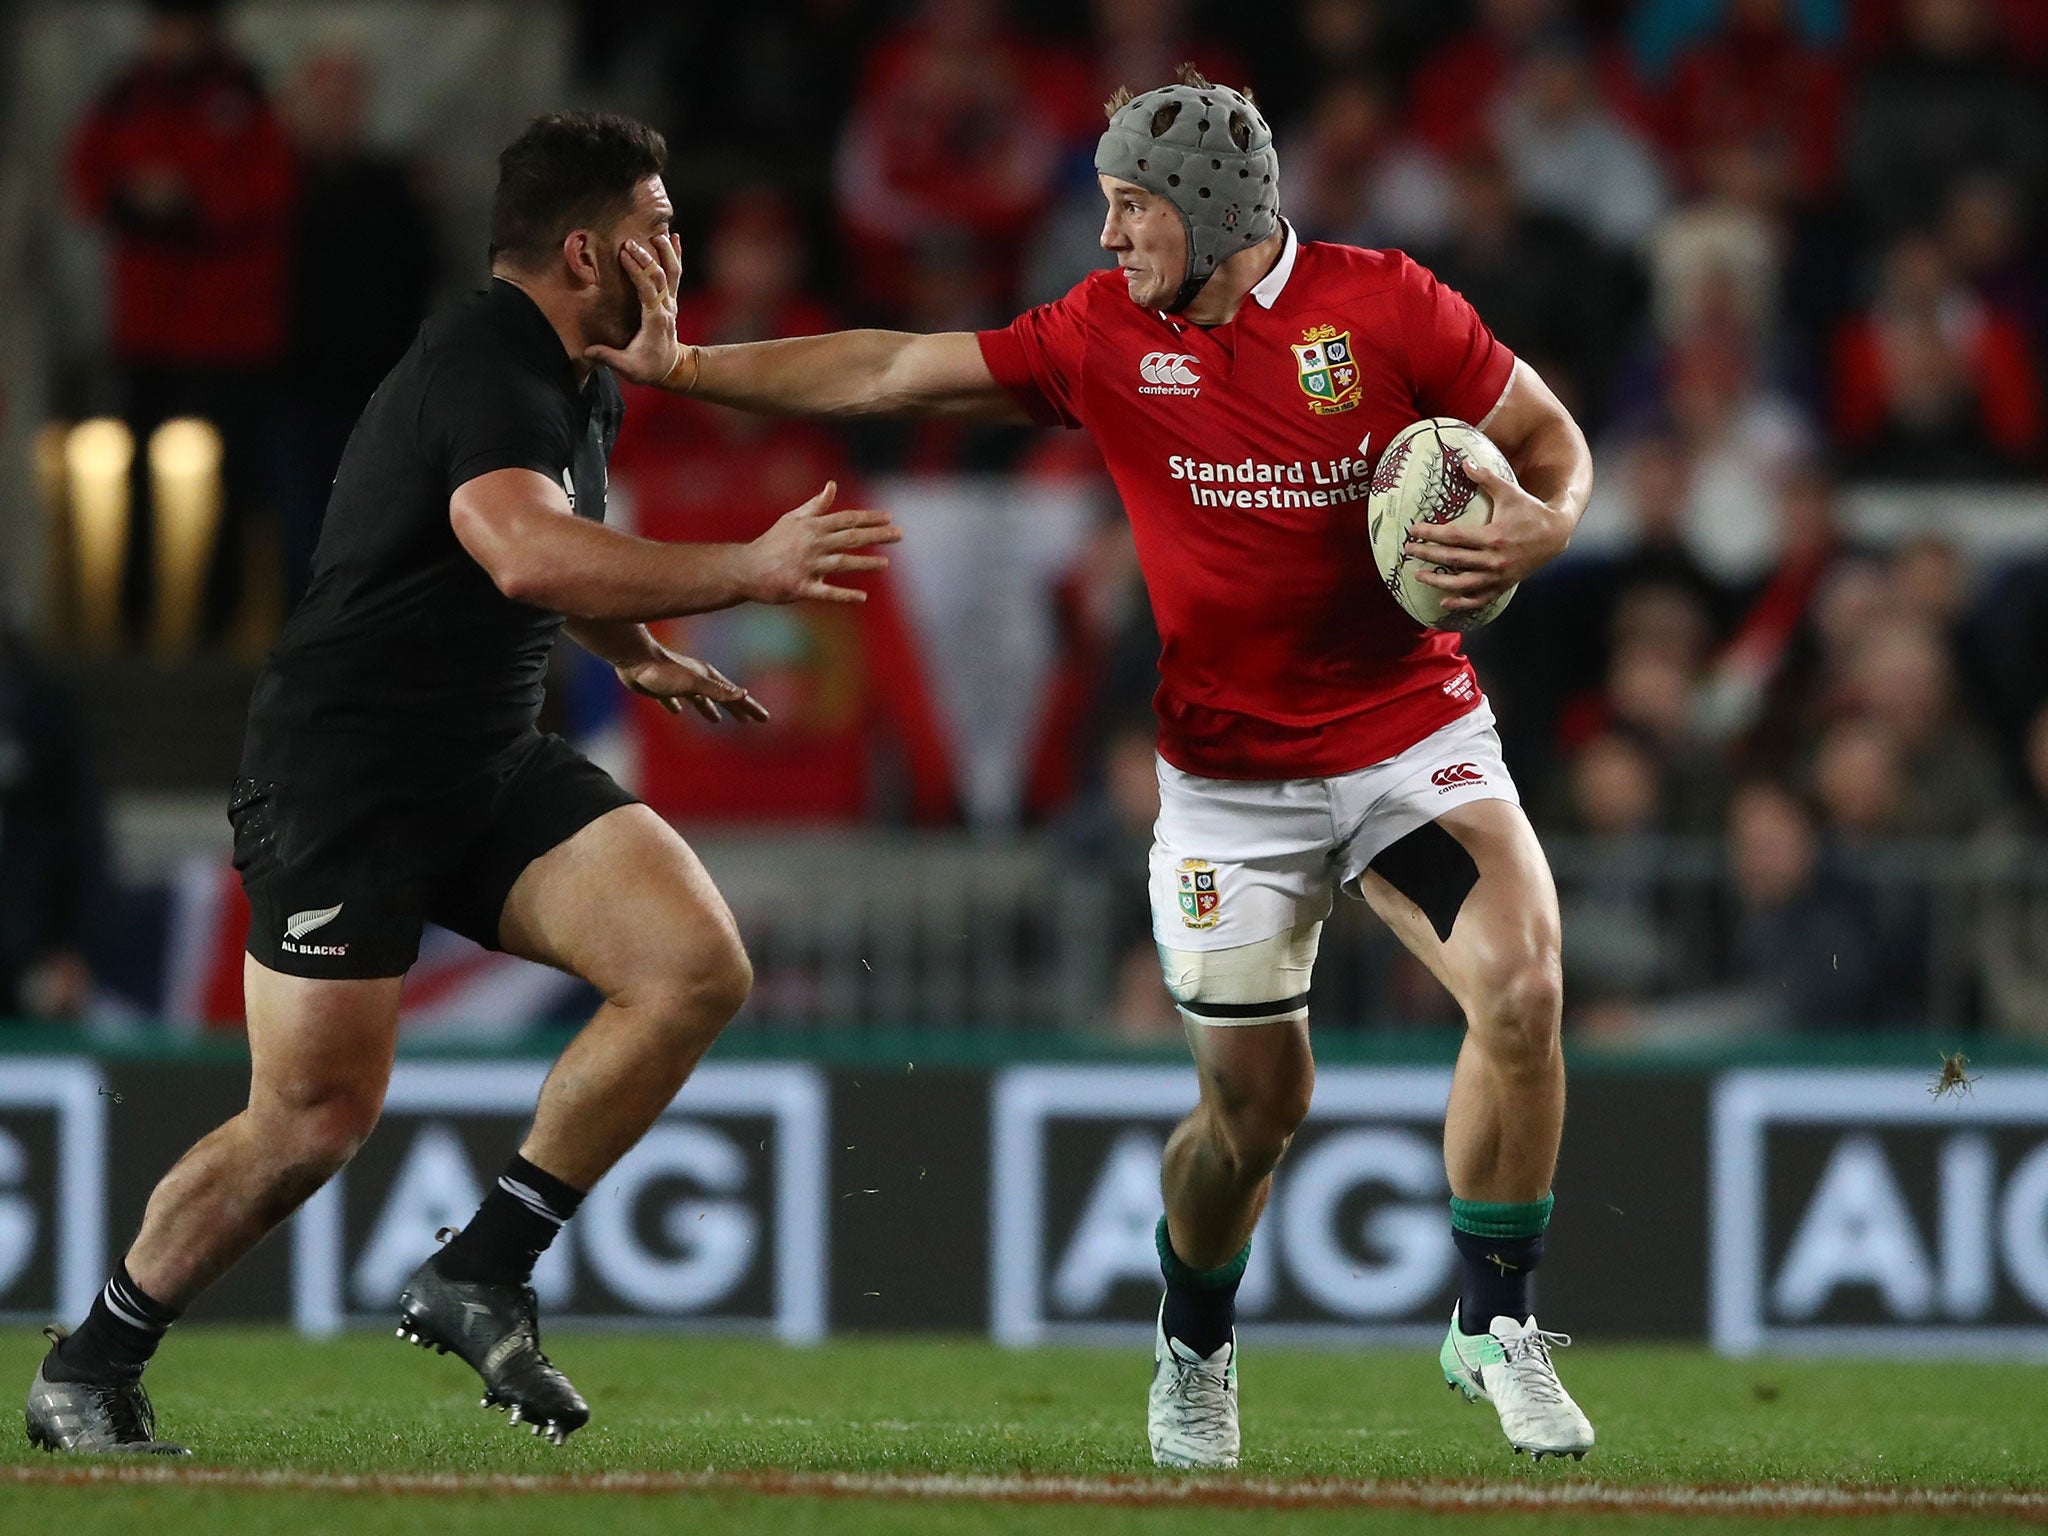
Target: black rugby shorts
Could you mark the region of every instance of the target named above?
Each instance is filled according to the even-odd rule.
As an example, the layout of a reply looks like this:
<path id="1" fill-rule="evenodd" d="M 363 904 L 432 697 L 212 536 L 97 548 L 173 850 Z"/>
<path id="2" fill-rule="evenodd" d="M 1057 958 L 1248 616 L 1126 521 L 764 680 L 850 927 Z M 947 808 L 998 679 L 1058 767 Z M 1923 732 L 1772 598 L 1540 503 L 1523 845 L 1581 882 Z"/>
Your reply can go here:
<path id="1" fill-rule="evenodd" d="M 416 960 L 424 924 L 431 921 L 498 950 L 500 917 L 510 889 L 528 864 L 610 811 L 637 800 L 558 736 L 529 732 L 510 747 L 472 765 L 431 767 L 383 749 L 352 751 L 346 739 L 295 732 L 264 732 L 253 725 L 228 812 L 234 834 L 234 860 L 252 909 L 246 951 L 271 970 L 302 977 L 356 979 L 402 975 Z"/>

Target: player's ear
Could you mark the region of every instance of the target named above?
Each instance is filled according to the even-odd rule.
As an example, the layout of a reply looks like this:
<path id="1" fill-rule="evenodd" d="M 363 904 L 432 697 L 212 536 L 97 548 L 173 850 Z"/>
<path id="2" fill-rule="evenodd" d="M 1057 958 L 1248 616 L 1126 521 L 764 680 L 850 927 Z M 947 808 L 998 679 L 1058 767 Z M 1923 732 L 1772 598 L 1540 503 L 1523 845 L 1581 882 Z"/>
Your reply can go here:
<path id="1" fill-rule="evenodd" d="M 602 252 L 591 230 L 573 230 L 563 240 L 562 253 L 565 264 L 574 282 L 579 286 L 594 286 L 602 280 L 596 263 Z"/>

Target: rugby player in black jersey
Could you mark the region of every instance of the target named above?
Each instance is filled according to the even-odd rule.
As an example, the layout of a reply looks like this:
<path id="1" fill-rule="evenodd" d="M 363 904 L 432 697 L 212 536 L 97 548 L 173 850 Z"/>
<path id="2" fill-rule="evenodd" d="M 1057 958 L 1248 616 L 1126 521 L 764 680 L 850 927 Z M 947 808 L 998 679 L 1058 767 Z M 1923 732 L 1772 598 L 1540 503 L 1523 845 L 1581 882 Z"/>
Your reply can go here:
<path id="1" fill-rule="evenodd" d="M 831 484 L 749 545 L 657 544 L 605 527 L 606 467 L 623 409 L 609 366 L 642 324 L 630 259 L 675 252 L 660 135 L 619 116 L 573 114 L 538 119 L 502 156 L 493 213 L 490 286 L 431 319 L 365 408 L 338 471 L 308 592 L 257 682 L 229 818 L 252 917 L 244 977 L 253 1080 L 247 1109 L 197 1144 L 154 1189 L 138 1236 L 77 1333 L 55 1331 L 27 1403 L 30 1440 L 51 1449 L 182 1454 L 157 1435 L 141 1372 L 171 1321 L 348 1160 L 376 1123 L 393 1061 L 401 984 L 428 921 L 587 979 L 605 1000 L 546 1078 L 530 1133 L 469 1224 L 419 1268 L 397 1299 L 401 1336 L 464 1358 L 484 1378 L 485 1400 L 558 1443 L 589 1419 L 588 1406 L 542 1352 L 530 1276 L 536 1259 L 597 1180 L 641 1137 L 748 994 L 752 973 L 730 912 L 677 832 L 563 742 L 535 729 L 548 653 L 561 629 L 669 709 L 758 721 L 766 714 L 741 686 L 656 642 L 642 622 L 753 602 L 860 601 L 833 578 L 886 565 L 873 549 L 900 537 L 883 513 L 833 510 Z"/>

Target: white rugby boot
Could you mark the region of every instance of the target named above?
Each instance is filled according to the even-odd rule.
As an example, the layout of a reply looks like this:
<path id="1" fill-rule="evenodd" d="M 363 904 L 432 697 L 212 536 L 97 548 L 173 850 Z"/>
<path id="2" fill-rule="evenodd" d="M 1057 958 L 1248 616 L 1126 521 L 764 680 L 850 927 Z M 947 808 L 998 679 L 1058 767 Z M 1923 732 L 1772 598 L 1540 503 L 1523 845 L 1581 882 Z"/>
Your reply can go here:
<path id="1" fill-rule="evenodd" d="M 1155 1360 L 1148 1405 L 1148 1432 L 1155 1465 L 1178 1468 L 1235 1468 L 1240 1450 L 1235 1335 L 1206 1359 L 1164 1334 L 1162 1301 L 1161 1318 L 1155 1332 Z"/>
<path id="2" fill-rule="evenodd" d="M 1558 1380 L 1550 1351 L 1570 1344 L 1569 1335 L 1541 1331 L 1533 1316 L 1524 1324 L 1505 1316 L 1495 1317 L 1488 1332 L 1474 1335 L 1464 1332 L 1455 1306 L 1449 1332 L 1439 1356 L 1446 1383 L 1469 1401 L 1493 1403 L 1512 1449 L 1540 1461 L 1546 1455 L 1569 1455 L 1581 1460 L 1596 1441 L 1590 1422 Z"/>

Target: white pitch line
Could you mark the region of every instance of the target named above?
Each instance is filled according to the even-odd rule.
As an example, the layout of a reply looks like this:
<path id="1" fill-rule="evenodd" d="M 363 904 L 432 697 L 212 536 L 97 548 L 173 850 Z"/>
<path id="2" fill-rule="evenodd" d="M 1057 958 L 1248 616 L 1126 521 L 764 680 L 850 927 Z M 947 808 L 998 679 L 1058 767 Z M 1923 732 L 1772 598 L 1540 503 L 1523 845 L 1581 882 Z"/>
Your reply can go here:
<path id="1" fill-rule="evenodd" d="M 1811 1484 L 1712 1486 L 1365 1480 L 1285 1480 L 1204 1476 L 1191 1477 L 816 1473 L 762 1471 L 634 1472 L 579 1474 L 361 1474 L 66 1460 L 0 1467 L 0 1484 L 35 1486 L 190 1486 L 236 1490 L 368 1495 L 642 1494 L 743 1493 L 788 1497 L 1258 1508 L 1395 1508 L 1430 1511 L 1491 1510 L 1665 1513 L 1678 1515 L 1779 1514 L 1843 1517 L 1902 1514 L 2003 1516 L 2048 1525 L 2048 1492 L 1829 1486 Z"/>

